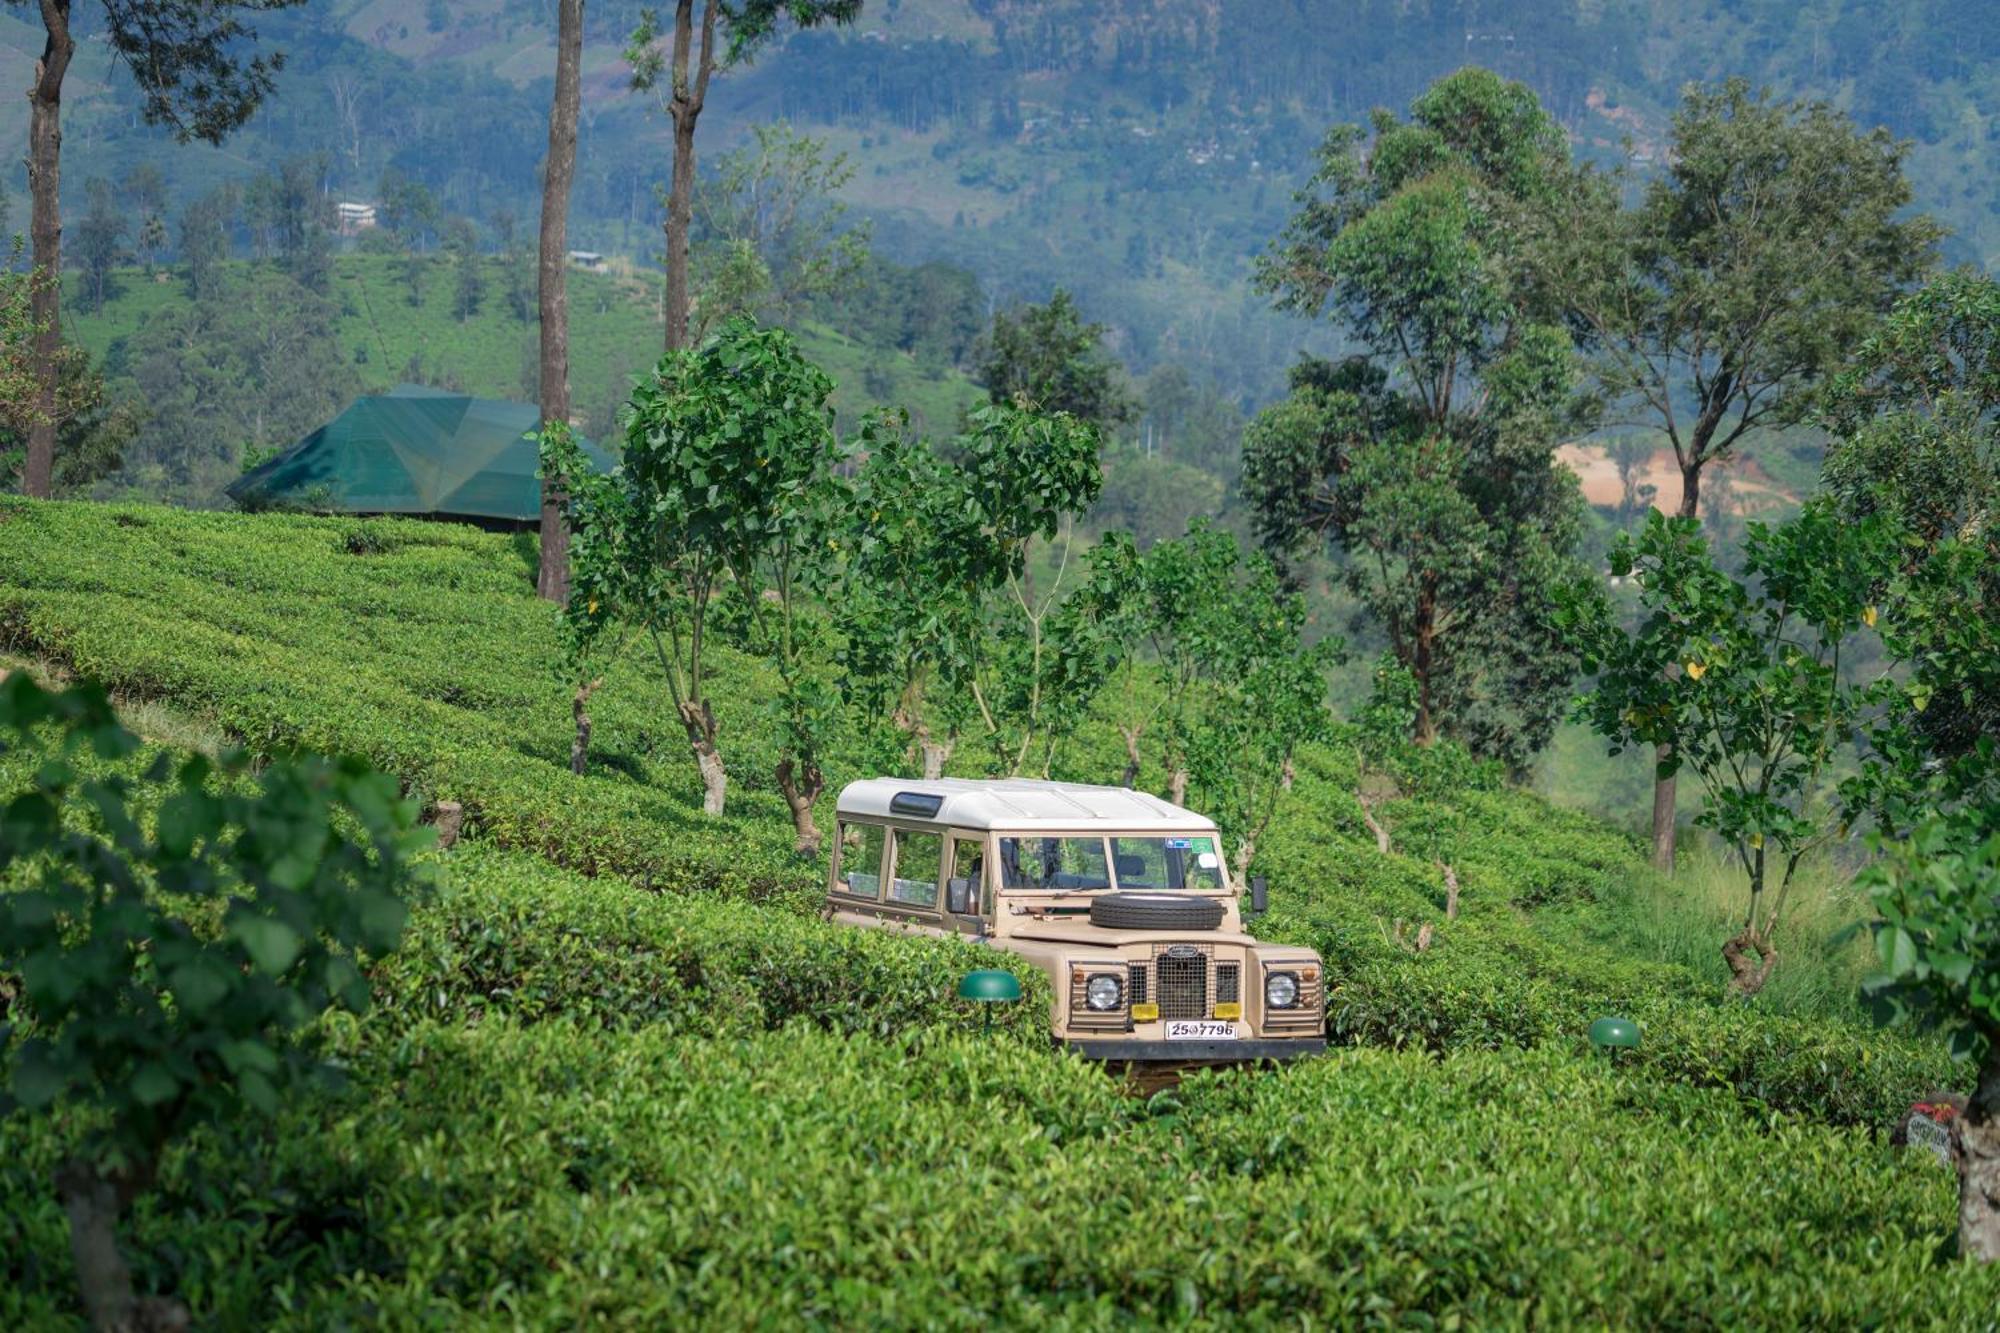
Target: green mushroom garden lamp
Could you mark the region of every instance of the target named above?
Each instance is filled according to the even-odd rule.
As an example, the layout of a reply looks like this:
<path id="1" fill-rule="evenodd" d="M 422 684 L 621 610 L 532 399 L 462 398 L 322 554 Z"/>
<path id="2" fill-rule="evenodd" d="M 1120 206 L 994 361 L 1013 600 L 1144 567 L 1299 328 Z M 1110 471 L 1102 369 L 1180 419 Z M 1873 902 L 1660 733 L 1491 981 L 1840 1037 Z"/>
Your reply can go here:
<path id="1" fill-rule="evenodd" d="M 1017 1002 L 1021 999 L 1021 989 L 1019 981 L 1013 973 L 1000 969 L 978 969 L 967 974 L 959 984 L 957 993 L 960 998 L 985 1005 L 985 1029 L 990 1032 L 993 1004 Z"/>
<path id="2" fill-rule="evenodd" d="M 1618 1051 L 1636 1049 L 1640 1043 L 1640 1033 L 1637 1025 L 1629 1019 L 1615 1016 L 1605 1016 L 1592 1021 L 1588 1034 L 1593 1047 L 1615 1061 Z"/>

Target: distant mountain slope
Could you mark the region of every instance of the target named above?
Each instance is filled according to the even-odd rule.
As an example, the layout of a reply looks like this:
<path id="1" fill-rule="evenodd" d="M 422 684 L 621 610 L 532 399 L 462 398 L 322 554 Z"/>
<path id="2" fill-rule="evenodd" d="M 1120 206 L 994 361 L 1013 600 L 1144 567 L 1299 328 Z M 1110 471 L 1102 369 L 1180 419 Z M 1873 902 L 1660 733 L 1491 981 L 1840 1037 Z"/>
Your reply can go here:
<path id="1" fill-rule="evenodd" d="M 1281 225 L 1310 149 L 1329 124 L 1406 102 L 1441 72 L 1472 61 L 1528 81 L 1569 128 L 1580 153 L 1657 162 L 1667 115 L 1683 82 L 1741 73 L 1786 92 L 1818 94 L 1916 141 L 1910 164 L 1921 204 L 1955 228 L 1950 258 L 1991 268 L 2000 260 L 2000 181 L 1993 169 L 2000 102 L 2000 29 L 1989 6 L 1888 0 L 1359 0 L 870 0 L 851 30 L 797 35 L 717 83 L 702 129 L 704 152 L 725 146 L 751 121 L 789 115 L 853 154 L 860 169 L 849 194 L 877 223 L 878 243 L 897 258 L 944 257 L 977 270 L 997 297 L 1040 297 L 1061 282 L 1115 327 L 1117 350 L 1140 367 L 1175 359 L 1205 371 L 1248 400 L 1266 398 L 1309 331 L 1247 290 L 1248 263 Z M 337 0 L 258 19 L 266 42 L 290 53 L 279 96 L 224 149 L 180 148 L 137 121 L 128 77 L 110 68 L 101 41 L 85 41 L 69 95 L 66 182 L 117 176 L 143 156 L 166 169 L 176 206 L 219 179 L 239 178 L 292 154 L 325 153 L 325 188 L 343 197 L 369 197 L 389 167 L 427 182 L 449 210 L 483 221 L 501 207 L 532 216 L 551 61 L 547 5 L 516 0 Z M 640 6 L 623 0 L 590 6 L 575 241 L 650 264 L 659 248 L 654 184 L 666 175 L 668 152 L 662 119 L 626 87 L 620 48 Z M 13 9 L 0 18 L 0 79 L 25 88 L 40 34 Z M 0 99 L 0 139 L 25 136 L 25 99 Z"/>

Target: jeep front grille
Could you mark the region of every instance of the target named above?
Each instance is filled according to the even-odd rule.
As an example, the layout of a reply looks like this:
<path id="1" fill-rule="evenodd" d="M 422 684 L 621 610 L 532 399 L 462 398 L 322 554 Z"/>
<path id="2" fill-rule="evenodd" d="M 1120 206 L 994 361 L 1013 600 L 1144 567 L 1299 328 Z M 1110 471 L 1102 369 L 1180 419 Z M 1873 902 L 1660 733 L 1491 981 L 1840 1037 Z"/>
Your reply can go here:
<path id="1" fill-rule="evenodd" d="M 1240 965 L 1235 963 L 1218 963 L 1216 969 L 1215 999 L 1218 1004 L 1235 1003 L 1240 1002 Z"/>
<path id="2" fill-rule="evenodd" d="M 1143 963 L 1134 963 L 1129 966 L 1129 1000 L 1132 1005 L 1145 1004 L 1148 999 L 1148 985 L 1146 968 Z"/>
<path id="3" fill-rule="evenodd" d="M 1208 1018 L 1208 956 L 1194 946 L 1178 945 L 1160 949 L 1154 960 L 1160 1018 L 1164 1020 L 1198 1020 Z"/>

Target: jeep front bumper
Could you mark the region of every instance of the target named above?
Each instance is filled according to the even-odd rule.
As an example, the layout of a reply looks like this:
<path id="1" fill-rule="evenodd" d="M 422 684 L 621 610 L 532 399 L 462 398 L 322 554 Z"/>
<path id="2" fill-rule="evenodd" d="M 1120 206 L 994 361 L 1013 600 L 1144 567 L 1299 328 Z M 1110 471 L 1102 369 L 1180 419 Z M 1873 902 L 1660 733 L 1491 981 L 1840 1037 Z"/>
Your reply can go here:
<path id="1" fill-rule="evenodd" d="M 1214 1040 L 1070 1039 L 1061 1041 L 1061 1046 L 1088 1059 L 1135 1063 L 1169 1063 L 1282 1061 L 1323 1053 L 1327 1044 L 1323 1037 L 1305 1038 L 1236 1039 Z"/>

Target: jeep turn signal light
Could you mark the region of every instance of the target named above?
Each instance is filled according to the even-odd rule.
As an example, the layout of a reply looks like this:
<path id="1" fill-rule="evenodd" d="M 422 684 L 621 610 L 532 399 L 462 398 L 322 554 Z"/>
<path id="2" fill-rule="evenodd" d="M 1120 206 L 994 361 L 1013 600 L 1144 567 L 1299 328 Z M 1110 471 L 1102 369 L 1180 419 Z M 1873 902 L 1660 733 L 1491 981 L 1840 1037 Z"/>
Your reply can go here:
<path id="1" fill-rule="evenodd" d="M 1216 1003 L 1213 1010 L 1214 1017 L 1219 1020 L 1233 1020 L 1241 1018 L 1241 1004 L 1236 1002 Z"/>
<path id="2" fill-rule="evenodd" d="M 1318 968 L 1309 966 L 1301 969 L 1300 974 L 1303 980 L 1308 981 L 1318 980 L 1319 972 Z"/>
<path id="3" fill-rule="evenodd" d="M 1154 1003 L 1136 1003 L 1131 1006 L 1131 1018 L 1135 1021 L 1152 1021 L 1157 1020 L 1159 1013 L 1158 1005 Z"/>

